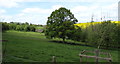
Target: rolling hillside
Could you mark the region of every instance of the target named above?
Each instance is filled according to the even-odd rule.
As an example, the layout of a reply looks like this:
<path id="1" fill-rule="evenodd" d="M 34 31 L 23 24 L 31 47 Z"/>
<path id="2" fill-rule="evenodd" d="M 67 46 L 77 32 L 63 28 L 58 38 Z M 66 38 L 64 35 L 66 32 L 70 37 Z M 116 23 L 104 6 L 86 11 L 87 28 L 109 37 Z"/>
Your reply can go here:
<path id="1" fill-rule="evenodd" d="M 30 32 L 14 31 L 8 31 L 4 33 L 2 33 L 3 37 L 3 44 L 2 44 L 4 53 L 5 55 L 3 57 L 3 62 L 51 62 L 52 58 L 52 56 L 56 56 L 57 58 L 57 62 L 79 62 L 79 58 L 78 54 L 83 50 L 88 50 L 88 51 L 97 49 L 93 47 L 92 47 L 77 45 L 73 45 L 65 44 L 61 43 L 53 42 L 53 40 L 46 39 L 44 33 Z M 112 50 L 107 50 L 101 49 L 101 51 L 106 52 L 110 52 L 112 56 L 113 62 L 118 62 L 118 51 Z M 94 59 L 90 59 L 88 60 L 86 61 L 88 62 L 94 62 Z M 103 60 L 101 61 L 99 62 L 107 62 Z M 87 60 L 83 59 L 83 63 L 84 62 Z M 105 57 L 104 54 L 103 57 Z"/>

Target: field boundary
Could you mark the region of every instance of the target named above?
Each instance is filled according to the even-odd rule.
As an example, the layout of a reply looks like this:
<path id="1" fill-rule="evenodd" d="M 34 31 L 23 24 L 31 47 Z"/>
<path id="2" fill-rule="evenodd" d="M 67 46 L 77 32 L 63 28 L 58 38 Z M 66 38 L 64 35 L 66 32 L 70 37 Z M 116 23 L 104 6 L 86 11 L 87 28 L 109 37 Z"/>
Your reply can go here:
<path id="1" fill-rule="evenodd" d="M 111 54 L 106 52 L 101 52 L 98 50 L 92 51 L 88 51 L 84 50 L 79 54 L 80 58 L 80 62 L 82 62 L 82 57 L 89 58 L 94 58 L 96 63 L 97 62 L 99 61 L 99 59 L 106 60 L 109 62 L 112 62 Z M 83 53 L 87 53 L 88 52 L 96 54 L 93 56 L 87 55 Z M 99 57 L 100 54 L 104 54 L 105 55 L 109 57 Z"/>

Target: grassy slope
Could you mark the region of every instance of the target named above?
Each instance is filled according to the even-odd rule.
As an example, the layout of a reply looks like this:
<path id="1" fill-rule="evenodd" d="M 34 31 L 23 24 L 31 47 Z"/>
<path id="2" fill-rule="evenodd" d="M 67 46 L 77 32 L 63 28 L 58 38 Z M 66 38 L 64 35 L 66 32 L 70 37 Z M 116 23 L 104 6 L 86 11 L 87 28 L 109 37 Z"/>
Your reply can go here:
<path id="1" fill-rule="evenodd" d="M 3 57 L 3 61 L 8 62 L 21 62 L 19 61 L 26 62 L 49 62 L 51 61 L 51 57 L 55 55 L 56 57 L 57 55 L 57 62 L 79 62 L 79 58 L 78 54 L 83 50 L 94 50 L 95 48 L 83 46 L 72 45 L 57 43 L 51 42 L 50 40 L 46 39 L 43 33 L 27 32 L 10 31 L 5 32 L 7 33 L 3 33 L 3 40 L 5 40 L 9 40 L 5 42 L 5 41 L 3 43 L 3 49 L 5 49 L 5 44 L 7 44 L 6 47 L 6 55 L 4 59 Z M 112 56 L 114 62 L 117 62 L 118 60 L 118 53 L 117 51 L 107 50 L 103 50 L 101 51 L 110 52 Z M 88 59 L 90 60 L 86 60 L 91 62 L 95 60 L 93 59 Z"/>

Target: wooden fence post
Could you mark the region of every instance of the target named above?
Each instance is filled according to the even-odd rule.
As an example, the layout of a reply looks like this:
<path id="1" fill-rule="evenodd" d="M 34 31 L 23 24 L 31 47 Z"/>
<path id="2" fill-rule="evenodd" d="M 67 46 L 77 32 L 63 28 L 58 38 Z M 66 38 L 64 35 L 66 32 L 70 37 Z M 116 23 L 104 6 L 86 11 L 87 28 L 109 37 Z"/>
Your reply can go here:
<path id="1" fill-rule="evenodd" d="M 82 56 L 80 56 L 82 54 L 86 52 L 86 50 L 83 50 L 79 55 L 80 57 L 80 62 L 82 62 Z"/>
<path id="2" fill-rule="evenodd" d="M 111 54 L 109 53 L 108 52 L 109 58 L 111 58 Z M 112 58 L 111 60 L 108 61 L 111 62 L 112 62 Z"/>
<path id="3" fill-rule="evenodd" d="M 80 56 L 80 62 L 82 62 L 82 56 Z"/>
<path id="4" fill-rule="evenodd" d="M 99 53 L 99 49 L 96 49 L 95 51 L 96 59 L 95 57 L 96 61 L 95 59 L 96 63 L 98 63 L 99 58 L 98 60 Z"/>
<path id="5" fill-rule="evenodd" d="M 54 56 L 52 56 L 52 62 L 55 64 L 56 62 L 56 57 Z"/>

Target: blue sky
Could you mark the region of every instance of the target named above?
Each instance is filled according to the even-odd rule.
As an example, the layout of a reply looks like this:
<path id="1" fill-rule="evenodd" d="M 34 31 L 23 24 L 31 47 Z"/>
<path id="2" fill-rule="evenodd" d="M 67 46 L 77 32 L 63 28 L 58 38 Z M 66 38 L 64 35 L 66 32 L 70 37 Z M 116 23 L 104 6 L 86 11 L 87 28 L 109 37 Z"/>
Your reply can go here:
<path id="1" fill-rule="evenodd" d="M 119 0 L 0 0 L 0 23 L 1 21 L 8 22 L 26 22 L 36 24 L 41 24 L 45 25 L 47 21 L 47 17 L 49 17 L 52 11 L 56 10 L 54 9 L 59 9 L 60 7 L 64 7 L 68 9 L 70 9 L 70 10 L 78 20 L 79 22 L 77 23 L 90 22 L 91 20 L 91 18 L 92 14 L 95 22 L 100 21 L 101 16 L 103 19 L 104 20 L 108 20 L 108 19 L 116 21 L 118 20 L 118 4 Z M 3 19 L 5 20 L 2 20 Z"/>

